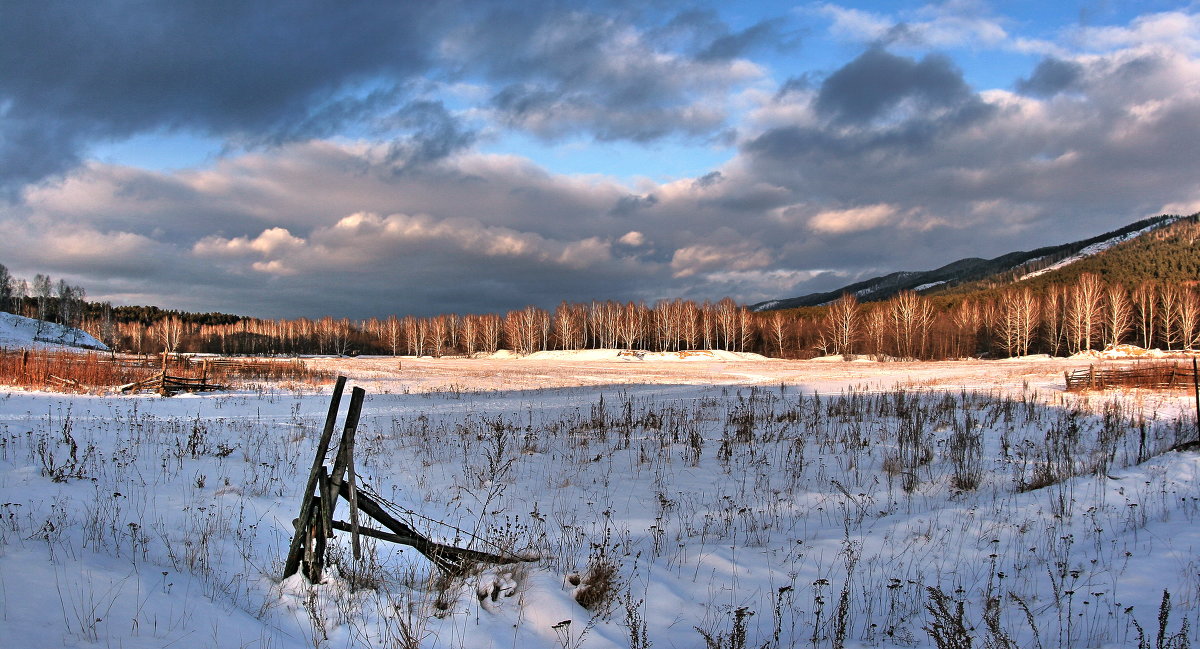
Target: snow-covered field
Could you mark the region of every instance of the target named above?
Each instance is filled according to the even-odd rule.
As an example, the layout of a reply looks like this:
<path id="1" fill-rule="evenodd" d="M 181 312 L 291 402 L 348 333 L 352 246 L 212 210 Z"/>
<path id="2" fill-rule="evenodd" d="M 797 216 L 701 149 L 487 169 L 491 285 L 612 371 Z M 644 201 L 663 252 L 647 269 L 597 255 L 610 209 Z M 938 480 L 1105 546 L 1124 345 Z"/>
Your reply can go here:
<path id="1" fill-rule="evenodd" d="M 265 387 L 198 396 L 77 396 L 15 392 L 0 395 L 0 647 L 725 647 L 934 646 L 956 631 L 957 603 L 963 603 L 961 634 L 998 647 L 1120 647 L 1157 645 L 1163 590 L 1171 593 L 1163 640 L 1200 627 L 1200 455 L 1166 450 L 1196 435 L 1191 393 L 1065 394 L 1062 373 L 1096 361 L 1040 358 L 940 363 L 798 362 L 717 355 L 675 359 L 608 352 L 487 359 L 315 359 L 309 362 L 336 369 L 368 391 L 355 453 L 360 481 L 407 513 L 415 528 L 443 541 L 494 551 L 536 552 L 542 560 L 440 579 L 417 553 L 370 541 L 363 563 L 352 560 L 347 535 L 336 533 L 336 566 L 318 586 L 280 577 L 302 488 L 328 404 L 328 392 Z M 602 604 L 586 610 L 572 597 L 589 586 Z M 616 569 L 612 582 L 594 578 L 605 568 Z"/>

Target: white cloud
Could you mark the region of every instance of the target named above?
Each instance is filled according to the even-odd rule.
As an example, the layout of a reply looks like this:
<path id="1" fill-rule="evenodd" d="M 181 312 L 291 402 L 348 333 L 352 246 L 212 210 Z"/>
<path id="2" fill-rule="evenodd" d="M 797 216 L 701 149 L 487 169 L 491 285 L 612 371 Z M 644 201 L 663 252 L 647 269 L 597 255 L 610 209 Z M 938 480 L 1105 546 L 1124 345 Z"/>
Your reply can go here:
<path id="1" fill-rule="evenodd" d="M 674 253 L 670 264 L 675 278 L 686 278 L 701 272 L 720 269 L 725 270 L 742 271 L 762 268 L 772 263 L 771 253 L 766 249 L 748 241 L 743 241 L 727 245 L 707 244 L 698 244 L 679 248 Z"/>
<path id="2" fill-rule="evenodd" d="M 810 228 L 818 232 L 833 234 L 842 234 L 881 227 L 889 222 L 897 213 L 897 207 L 887 204 L 877 204 L 847 209 L 823 211 L 811 217 L 808 222 Z"/>
<path id="3" fill-rule="evenodd" d="M 1073 45 L 1085 51 L 1098 52 L 1110 52 L 1126 49 L 1138 49 L 1146 47 L 1164 47 L 1177 52 L 1192 54 L 1200 53 L 1200 15 L 1177 11 L 1138 16 L 1127 26 L 1093 26 L 1077 27 L 1068 31 L 1067 35 Z"/>
<path id="4" fill-rule="evenodd" d="M 830 31 L 836 36 L 849 40 L 868 42 L 886 42 L 903 45 L 938 48 L 959 47 L 995 47 L 1010 44 L 1012 37 L 999 19 L 989 15 L 986 7 L 976 2 L 945 2 L 947 3 L 925 5 L 913 11 L 893 15 L 870 12 L 829 3 L 817 6 L 817 11 L 831 20 Z"/>
<path id="5" fill-rule="evenodd" d="M 645 236 L 643 233 L 636 231 L 630 231 L 623 235 L 618 240 L 618 242 L 624 245 L 638 247 L 645 245 L 647 241 Z"/>

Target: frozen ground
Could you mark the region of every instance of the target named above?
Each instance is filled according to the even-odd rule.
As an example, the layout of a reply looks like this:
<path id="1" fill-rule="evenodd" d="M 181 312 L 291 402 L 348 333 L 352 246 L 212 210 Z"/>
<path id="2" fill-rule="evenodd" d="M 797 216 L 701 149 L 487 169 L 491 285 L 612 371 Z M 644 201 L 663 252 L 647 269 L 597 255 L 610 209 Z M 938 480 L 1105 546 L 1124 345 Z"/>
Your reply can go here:
<path id="1" fill-rule="evenodd" d="M 935 646 L 935 635 L 953 632 L 957 602 L 975 646 L 1138 647 L 1141 626 L 1148 646 L 1156 646 L 1164 589 L 1172 598 L 1162 640 L 1200 623 L 1200 459 L 1167 448 L 1194 437 L 1193 397 L 1183 393 L 1063 394 L 1063 373 L 1096 361 L 1035 358 L 998 362 L 908 363 L 621 357 L 614 351 L 573 356 L 514 359 L 317 359 L 368 390 L 356 451 L 361 479 L 432 537 L 500 552 L 537 552 L 543 560 L 513 568 L 487 568 L 458 579 L 437 578 L 420 557 L 385 543 L 369 543 L 365 562 L 354 562 L 341 532 L 334 547 L 339 566 L 318 586 L 279 577 L 328 394 L 271 388 L 172 398 L 7 393 L 0 398 L 0 647 L 722 647 Z M 582 589 L 602 590 L 604 567 L 613 569 L 610 595 L 589 612 L 572 598 Z"/>

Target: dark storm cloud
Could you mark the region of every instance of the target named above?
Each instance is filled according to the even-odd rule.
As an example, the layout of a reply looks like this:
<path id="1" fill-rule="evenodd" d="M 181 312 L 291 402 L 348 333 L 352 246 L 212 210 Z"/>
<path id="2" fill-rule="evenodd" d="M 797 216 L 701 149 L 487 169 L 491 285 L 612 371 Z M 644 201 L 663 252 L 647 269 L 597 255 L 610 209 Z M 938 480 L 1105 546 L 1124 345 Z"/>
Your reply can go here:
<path id="1" fill-rule="evenodd" d="M 929 55 L 918 61 L 892 54 L 880 48 L 872 48 L 832 74 L 822 83 L 815 106 L 819 113 L 841 123 L 865 123 L 882 116 L 905 100 L 913 100 L 919 108 L 936 109 L 958 106 L 973 100 L 973 94 L 963 79 L 961 71 L 945 56 Z"/>
<path id="2" fill-rule="evenodd" d="M 473 130 L 466 128 L 447 110 L 442 102 L 424 100 L 409 103 L 395 113 L 388 121 L 413 134 L 391 146 L 390 156 L 392 161 L 401 163 L 406 167 L 426 164 L 440 160 L 469 147 L 475 142 L 477 135 Z"/>
<path id="3" fill-rule="evenodd" d="M 536 10 L 517 2 L 507 9 L 495 12 L 490 21 L 463 28 L 447 39 L 447 57 L 474 66 L 500 89 L 492 95 L 492 105 L 502 123 L 551 139 L 582 132 L 603 140 L 649 141 L 671 135 L 700 136 L 722 127 L 727 116 L 723 104 L 727 90 L 760 74 L 750 66 L 729 60 L 736 51 L 768 36 L 770 27 L 751 28 L 723 47 L 729 56 L 698 57 L 667 47 L 677 37 L 666 32 L 643 32 L 609 16 L 559 8 Z M 685 21 L 690 29 L 713 17 L 699 12 Z"/>
<path id="4" fill-rule="evenodd" d="M 279 4 L 224 0 L 200 3 L 148 3 L 129 0 L 51 1 L 6 5 L 0 29 L 0 187 L 12 194 L 22 185 L 75 166 L 86 147 L 145 133 L 181 132 L 215 138 L 236 150 L 342 135 L 399 141 L 396 155 L 415 163 L 436 160 L 473 143 L 476 129 L 429 94 L 437 84 L 472 83 L 494 96 L 492 107 L 500 123 L 545 137 L 593 136 L 601 140 L 648 141 L 674 134 L 702 137 L 725 126 L 724 93 L 732 86 L 760 76 L 756 67 L 728 59 L 773 36 L 775 21 L 732 33 L 721 24 L 705 30 L 709 61 L 679 50 L 668 40 L 635 28 L 619 7 L 537 1 L 525 2 L 344 3 L 308 0 Z"/>
<path id="5" fill-rule="evenodd" d="M 719 171 L 712 171 L 700 177 L 693 181 L 693 186 L 699 188 L 711 187 L 719 183 L 723 180 L 723 174 Z"/>
<path id="6" fill-rule="evenodd" d="M 362 110 L 328 103 L 345 86 L 379 76 L 403 79 L 426 70 L 440 18 L 428 3 L 333 3 L 310 0 L 278 4 L 220 1 L 197 3 L 153 3 L 113 0 L 82 3 L 52 0 L 46 2 L 7 4 L 0 26 L 0 105 L 4 106 L 0 180 L 9 185 L 72 166 L 83 144 L 154 130 L 186 129 L 255 141 L 328 134 L 334 122 L 361 117 Z M 22 138 L 20 132 L 49 132 L 52 137 Z M 34 160 L 29 169 L 21 169 L 21 160 Z"/>
<path id="7" fill-rule="evenodd" d="M 822 84 L 811 104 L 820 121 L 814 123 L 777 125 L 745 141 L 741 148 L 758 179 L 789 191 L 797 198 L 806 195 L 838 204 L 870 204 L 890 201 L 892 196 L 909 193 L 909 186 L 929 188 L 943 171 L 935 164 L 920 176 L 911 176 L 931 158 L 937 159 L 948 142 L 996 117 L 998 109 L 970 90 L 959 71 L 947 58 L 931 55 L 919 60 L 896 55 L 874 47 L 831 74 Z"/>
<path id="8" fill-rule="evenodd" d="M 1049 97 L 1069 89 L 1079 81 L 1083 74 L 1083 66 L 1073 61 L 1066 61 L 1055 58 L 1047 58 L 1038 64 L 1030 78 L 1019 79 L 1016 86 L 1018 91 L 1028 95 L 1042 97 Z"/>
<path id="9" fill-rule="evenodd" d="M 813 86 L 813 80 L 808 73 L 799 76 L 787 78 L 779 87 L 774 98 L 778 101 L 790 94 L 807 91 Z"/>
<path id="10" fill-rule="evenodd" d="M 872 274 L 929 268 L 968 255 L 989 256 L 1102 232 L 1172 204 L 1200 204 L 1191 144 L 1200 137 L 1198 83 L 1193 47 L 1136 47 L 1072 58 L 1064 52 L 1024 71 L 1009 89 L 973 90 L 951 58 L 893 52 L 926 52 L 916 41 L 947 42 L 928 24 L 893 29 L 832 73 L 796 70 L 777 84 L 751 59 L 788 34 L 774 21 L 733 30 L 712 11 L 647 16 L 655 10 L 547 2 L 507 3 L 196 5 L 108 2 L 7 6 L 0 34 L 0 185 L 21 186 L 19 202 L 0 203 L 0 258 L 19 275 L 48 271 L 114 300 L 284 317 L 498 310 L 570 300 L 734 297 L 749 301 L 829 289 Z M 517 155 L 484 154 L 478 142 L 503 140 L 513 128 L 545 138 L 644 141 L 692 138 L 690 145 L 736 137 L 736 155 L 697 178 L 621 182 L 601 175 L 559 175 Z M 131 135 L 175 132 L 204 134 L 228 144 L 228 152 L 200 168 L 156 172 L 77 158 L 87 146 Z M 1136 35 L 1109 31 L 1098 36 L 1125 43 Z"/>
<path id="11" fill-rule="evenodd" d="M 628 195 L 620 197 L 617 201 L 615 206 L 610 210 L 610 214 L 616 216 L 629 216 L 640 210 L 646 209 L 655 206 L 659 201 L 657 197 L 653 194 L 649 194 L 644 196 L 636 195 Z"/>
<path id="12" fill-rule="evenodd" d="M 781 27 L 784 22 L 780 19 L 773 19 L 759 22 L 740 31 L 723 35 L 715 39 L 698 54 L 697 58 L 702 61 L 727 60 L 742 56 L 754 48 L 766 45 L 779 46 L 784 39 L 781 33 Z"/>
<path id="13" fill-rule="evenodd" d="M 1022 95 L 1002 91 L 972 92 L 952 65 L 940 58 L 909 59 L 875 49 L 831 74 L 812 103 L 802 92 L 775 98 L 773 110 L 812 108 L 813 119 L 777 120 L 769 129 L 744 141 L 739 160 L 747 165 L 744 175 L 787 194 L 771 211 L 798 233 L 775 254 L 780 266 L 802 268 L 827 264 L 848 274 L 923 269 L 964 256 L 989 256 L 1115 229 L 1145 215 L 1167 211 L 1194 211 L 1200 190 L 1189 174 L 1187 143 L 1200 137 L 1200 124 L 1186 115 L 1200 113 L 1200 102 L 1194 94 L 1178 92 L 1196 75 L 1193 61 L 1182 53 L 1127 51 L 1107 56 L 1044 62 L 1026 76 Z M 1064 88 L 1072 93 L 1071 101 L 1054 100 Z"/>

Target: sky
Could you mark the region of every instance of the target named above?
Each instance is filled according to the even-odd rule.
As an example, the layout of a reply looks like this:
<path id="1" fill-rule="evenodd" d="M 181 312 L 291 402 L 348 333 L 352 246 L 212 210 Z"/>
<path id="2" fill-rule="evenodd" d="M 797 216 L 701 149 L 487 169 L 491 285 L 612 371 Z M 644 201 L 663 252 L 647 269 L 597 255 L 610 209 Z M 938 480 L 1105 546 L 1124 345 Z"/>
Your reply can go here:
<path id="1" fill-rule="evenodd" d="M 44 273 L 83 286 L 92 300 L 276 318 L 496 312 L 568 301 L 732 298 L 744 304 L 823 291 L 896 270 L 928 270 L 965 257 L 988 257 L 1087 238 L 1156 214 L 1200 212 L 1200 180 L 1195 159 L 1200 132 L 1200 5 L 1187 2 L 1075 2 L 950 0 L 946 2 L 411 2 L 203 2 L 0 0 L 0 262 L 22 278 Z"/>

